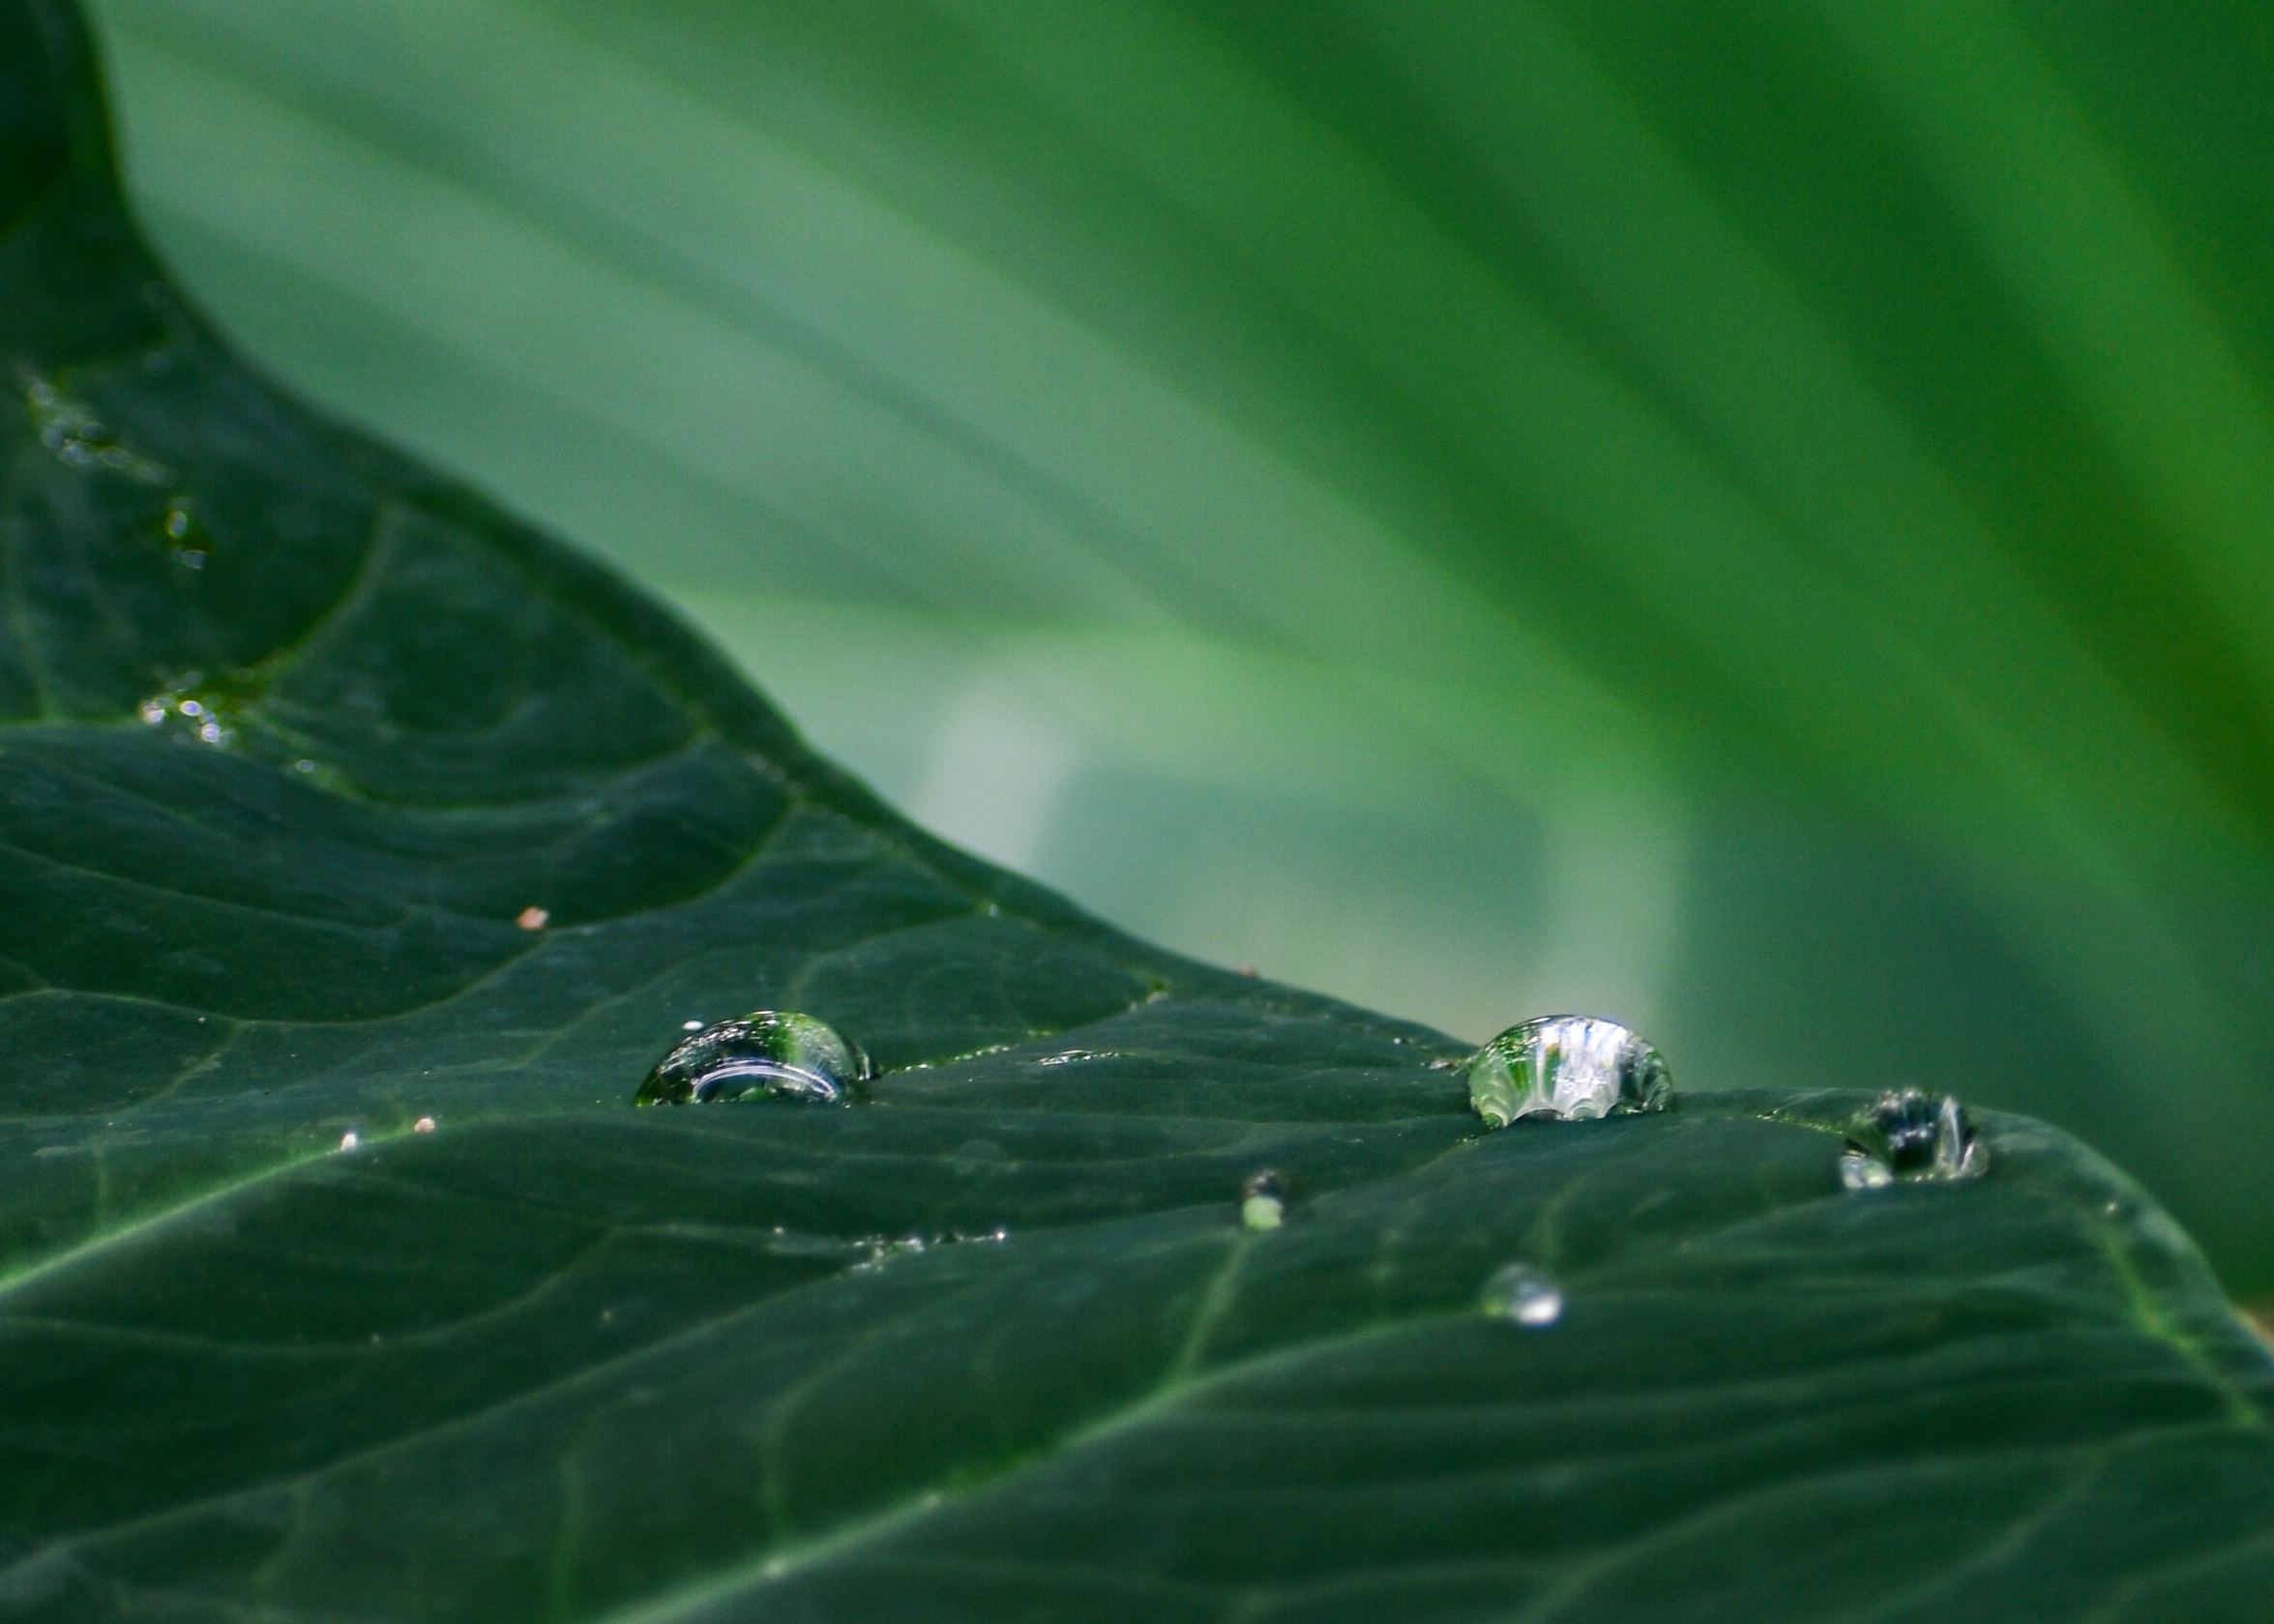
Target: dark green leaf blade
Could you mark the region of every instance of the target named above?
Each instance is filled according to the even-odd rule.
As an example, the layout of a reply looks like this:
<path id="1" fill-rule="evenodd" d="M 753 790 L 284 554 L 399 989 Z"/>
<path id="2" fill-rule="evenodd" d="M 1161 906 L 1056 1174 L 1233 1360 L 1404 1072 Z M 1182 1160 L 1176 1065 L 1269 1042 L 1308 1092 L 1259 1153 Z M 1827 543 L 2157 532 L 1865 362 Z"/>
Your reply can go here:
<path id="1" fill-rule="evenodd" d="M 2273 1369 L 2170 1221 L 2088 1151 L 2023 1119 L 1991 1119 L 1992 1178 L 1844 1195 L 1833 1165 L 1852 1098 L 1691 1096 L 1671 1115 L 1481 1133 L 1435 1033 L 1157 954 L 926 838 L 813 756 L 723 664 L 620 582 L 264 386 L 167 291 L 118 210 L 81 34 L 60 6 L 0 6 L 0 342 L 17 388 L 0 499 L 8 616 L 0 645 L 0 1155 L 15 1171 L 0 1190 L 0 1596 L 21 1616 L 501 1618 L 2253 1617 L 2274 1569 Z M 854 1035 L 887 1070 L 860 1107 L 629 1108 L 633 1087 L 685 1023 L 764 1006 L 809 1010 Z M 1483 1280 L 1514 1258 L 1553 1273 L 1567 1301 L 1554 1324 L 1526 1330 L 1478 1312 Z M 1286 1174 L 1297 1200 L 1283 1229 L 1241 1227 L 1235 1193 L 1261 1166 Z"/>

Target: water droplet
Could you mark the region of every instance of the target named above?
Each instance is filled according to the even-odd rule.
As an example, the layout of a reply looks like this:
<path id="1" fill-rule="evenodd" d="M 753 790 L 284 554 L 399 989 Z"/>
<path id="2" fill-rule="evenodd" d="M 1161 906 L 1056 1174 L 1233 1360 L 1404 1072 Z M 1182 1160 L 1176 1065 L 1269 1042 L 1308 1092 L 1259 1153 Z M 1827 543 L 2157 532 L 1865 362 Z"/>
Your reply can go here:
<path id="1" fill-rule="evenodd" d="M 717 1022 L 679 1042 L 651 1072 L 636 1095 L 635 1104 L 699 1104 L 757 1098 L 771 1098 L 821 1104 L 845 1104 L 871 1074 L 866 1055 L 828 1025 L 807 1015 L 760 1010 L 741 1019 Z"/>
<path id="2" fill-rule="evenodd" d="M 540 906 L 532 905 L 523 909 L 517 917 L 515 923 L 522 930 L 535 931 L 544 929 L 549 920 L 549 911 Z"/>
<path id="3" fill-rule="evenodd" d="M 296 772 L 311 774 L 316 770 L 316 764 L 312 759 L 303 758 L 295 761 L 293 765 Z"/>
<path id="4" fill-rule="evenodd" d="M 186 504 L 179 500 L 169 505 L 162 522 L 163 531 L 169 538 L 178 541 L 187 536 L 191 526 L 191 517 Z"/>
<path id="5" fill-rule="evenodd" d="M 416 1134 L 430 1134 L 436 1131 L 436 1121 L 431 1115 L 421 1117 L 414 1122 L 412 1131 Z"/>
<path id="6" fill-rule="evenodd" d="M 24 385 L 25 399 L 43 444 L 68 465 L 75 467 L 102 466 L 150 486 L 171 483 L 172 473 L 163 465 L 122 445 L 84 403 L 66 397 L 44 380 L 31 377 Z"/>
<path id="7" fill-rule="evenodd" d="M 343 1134 L 339 1143 L 338 1149 L 341 1152 L 353 1152 L 360 1148 L 360 1137 L 356 1132 L 350 1131 Z"/>
<path id="8" fill-rule="evenodd" d="M 1554 1324 L 1561 1316 L 1565 1301 L 1560 1287 L 1545 1273 L 1524 1263 L 1513 1263 L 1494 1272 L 1486 1282 L 1479 1302 L 1486 1314 L 1506 1318 L 1525 1328 L 1542 1328 Z"/>
<path id="9" fill-rule="evenodd" d="M 1246 1227 L 1255 1230 L 1278 1228 L 1284 1222 L 1288 1198 L 1287 1183 L 1278 1171 L 1268 1168 L 1257 1171 L 1244 1182 L 1241 1189 L 1240 1217 Z"/>
<path id="10" fill-rule="evenodd" d="M 1837 1162 L 1842 1187 L 1852 1191 L 1883 1187 L 1897 1181 L 1949 1180 L 1980 1176 L 1988 1170 L 1989 1150 L 1979 1139 L 1964 1107 L 1955 1097 L 1907 1088 L 1883 1094 L 1857 1115 Z"/>
<path id="11" fill-rule="evenodd" d="M 1469 1080 L 1471 1107 L 1491 1127 L 1499 1128 L 1528 1114 L 1565 1120 L 1592 1120 L 1613 1113 L 1664 1110 L 1671 1098 L 1670 1072 L 1656 1050 L 1628 1028 L 1605 1019 L 1560 1015 L 1530 1020 L 1505 1030 L 1462 1063 Z"/>
<path id="12" fill-rule="evenodd" d="M 701 1030 L 704 1023 L 700 1018 L 694 1018 L 682 1021 L 681 1030 L 692 1032 Z"/>
<path id="13" fill-rule="evenodd" d="M 288 650 L 249 667 L 236 668 L 211 677 L 196 669 L 180 673 L 160 692 L 142 700 L 137 708 L 142 721 L 151 726 L 164 728 L 177 738 L 218 747 L 233 745 L 242 727 L 258 724 L 257 710 L 268 687 L 288 657 Z"/>

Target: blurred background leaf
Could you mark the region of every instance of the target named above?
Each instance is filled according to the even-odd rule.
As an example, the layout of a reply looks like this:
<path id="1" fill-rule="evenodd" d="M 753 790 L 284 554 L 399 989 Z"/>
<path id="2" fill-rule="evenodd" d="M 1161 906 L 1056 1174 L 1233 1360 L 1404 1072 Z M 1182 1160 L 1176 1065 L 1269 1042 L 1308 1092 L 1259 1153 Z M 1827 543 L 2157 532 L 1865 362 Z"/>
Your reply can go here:
<path id="1" fill-rule="evenodd" d="M 681 605 L 832 753 L 921 821 L 1168 945 L 1478 1036 L 1547 1008 L 1596 1008 L 1646 1027 L 1689 1085 L 1923 1082 L 2064 1123 L 2144 1176 L 2246 1294 L 2274 1288 L 2272 1067 L 2274 720 L 2274 16 L 2241 4 L 1445 4 L 731 0 L 99 0 L 131 190 L 158 245 L 228 329 L 280 375 L 601 552 Z"/>

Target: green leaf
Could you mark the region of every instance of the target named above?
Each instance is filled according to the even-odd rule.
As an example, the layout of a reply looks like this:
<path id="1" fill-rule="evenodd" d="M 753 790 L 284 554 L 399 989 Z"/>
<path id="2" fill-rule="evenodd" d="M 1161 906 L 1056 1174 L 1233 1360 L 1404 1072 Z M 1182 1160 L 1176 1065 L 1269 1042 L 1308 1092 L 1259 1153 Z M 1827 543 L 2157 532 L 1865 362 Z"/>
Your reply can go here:
<path id="1" fill-rule="evenodd" d="M 165 285 L 117 205 L 84 37 L 60 3 L 0 3 L 0 356 L 13 372 L 0 513 L 0 1599 L 21 1618 L 2256 1618 L 2274 1569 L 2274 1372 L 2171 1220 L 2090 1151 L 2027 1119 L 1985 1114 L 1990 1177 L 1844 1194 L 1834 1166 L 1857 1095 L 1686 1094 L 1669 1114 L 1482 1131 L 1437 1033 L 1156 952 L 925 836 L 814 755 L 719 660 L 626 586 L 450 484 L 296 405 L 238 362 Z M 633 1090 L 686 1023 L 761 1007 L 808 1011 L 858 1040 L 883 1068 L 866 1104 L 633 1108 Z M 1483 1314 L 1484 1282 L 1516 1260 L 1553 1276 L 1564 1311 L 1538 1328 Z M 1292 1188 L 1283 1227 L 1239 1223 L 1241 1182 L 1270 1166 Z"/>
<path id="2" fill-rule="evenodd" d="M 2274 1294 L 2274 34 L 2249 0 L 2157 8 L 1957 0 L 1915 17 L 1869 0 L 930 0 L 876 9 L 783 0 L 94 0 L 117 84 L 130 194 L 169 265 L 263 366 L 623 566 L 715 638 L 826 749 L 926 826 L 1180 952 L 1267 972 L 1481 1041 L 1521 1011 L 1603 1007 L 1635 1015 L 1698 1087 L 1919 1082 L 2053 1121 L 2117 1152 L 2246 1295 Z"/>

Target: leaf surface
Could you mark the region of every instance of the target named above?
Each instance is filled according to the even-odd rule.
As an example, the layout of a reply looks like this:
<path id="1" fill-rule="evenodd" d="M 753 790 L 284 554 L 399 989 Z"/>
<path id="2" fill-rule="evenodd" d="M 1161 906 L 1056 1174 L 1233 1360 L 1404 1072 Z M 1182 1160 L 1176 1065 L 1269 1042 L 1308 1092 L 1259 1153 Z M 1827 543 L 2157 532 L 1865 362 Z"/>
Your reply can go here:
<path id="1" fill-rule="evenodd" d="M 1668 1115 L 1483 1132 L 1438 1033 L 1158 953 L 928 838 L 812 754 L 719 660 L 610 576 L 264 384 L 169 291 L 118 207 L 83 36 L 62 6 L 13 0 L 0 8 L 0 338 L 13 375 L 0 499 L 0 1600 L 22 1618 L 1856 1619 L 2256 1617 L 2274 1569 L 2273 1370 L 2170 1220 L 2088 1150 L 2025 1118 L 1986 1117 L 1993 1177 L 1847 1195 L 1834 1169 L 1854 1095 L 1694 1093 Z M 858 1039 L 883 1069 L 866 1104 L 633 1109 L 638 1078 L 689 1023 L 765 1007 L 809 1011 Z M 1531 1329 L 1479 1312 L 1483 1282 L 1512 1260 L 1557 1280 L 1564 1313 Z M 1283 1228 L 1244 1228 L 1236 1192 L 1268 1166 L 1295 1193 Z"/>

